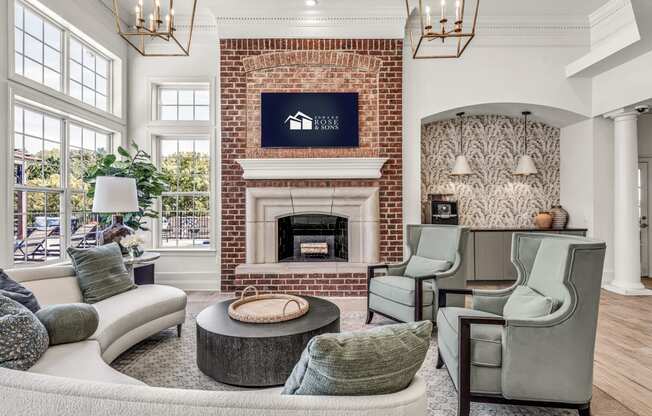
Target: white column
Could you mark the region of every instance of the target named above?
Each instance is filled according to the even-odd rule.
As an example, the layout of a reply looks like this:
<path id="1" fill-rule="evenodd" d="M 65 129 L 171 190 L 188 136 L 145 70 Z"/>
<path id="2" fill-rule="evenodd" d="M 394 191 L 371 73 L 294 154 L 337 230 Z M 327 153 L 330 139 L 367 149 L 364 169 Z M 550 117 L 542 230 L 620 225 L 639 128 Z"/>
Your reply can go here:
<path id="1" fill-rule="evenodd" d="M 641 281 L 640 231 L 638 209 L 638 141 L 637 124 L 638 114 L 634 112 L 622 112 L 611 115 L 614 121 L 614 263 L 614 280 L 604 288 L 623 295 L 650 295 L 652 291 L 645 289 Z"/>

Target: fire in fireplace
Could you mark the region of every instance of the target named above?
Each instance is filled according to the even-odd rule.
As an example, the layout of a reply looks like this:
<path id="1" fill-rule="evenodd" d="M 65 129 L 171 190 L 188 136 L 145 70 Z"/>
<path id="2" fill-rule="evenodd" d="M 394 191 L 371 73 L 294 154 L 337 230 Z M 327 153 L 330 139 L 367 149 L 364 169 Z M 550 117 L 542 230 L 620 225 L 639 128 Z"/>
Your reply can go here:
<path id="1" fill-rule="evenodd" d="M 322 214 L 301 214 L 278 218 L 278 256 L 279 262 L 337 261 L 342 262 L 348 261 L 348 220 L 344 217 Z"/>

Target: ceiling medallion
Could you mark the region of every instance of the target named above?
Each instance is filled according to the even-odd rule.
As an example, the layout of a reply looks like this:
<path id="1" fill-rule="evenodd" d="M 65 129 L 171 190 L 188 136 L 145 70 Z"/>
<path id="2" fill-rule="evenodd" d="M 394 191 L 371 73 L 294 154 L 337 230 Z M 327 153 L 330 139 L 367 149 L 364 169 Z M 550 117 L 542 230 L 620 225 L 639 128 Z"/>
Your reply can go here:
<path id="1" fill-rule="evenodd" d="M 192 12 L 190 16 L 190 23 L 187 44 L 180 41 L 175 33 L 177 29 L 175 18 L 174 0 L 167 0 L 167 7 L 162 7 L 161 0 L 147 0 L 147 6 L 144 0 L 137 0 L 132 14 L 123 20 L 120 15 L 119 0 L 113 0 L 113 12 L 118 33 L 135 49 L 143 56 L 155 56 L 159 57 L 172 56 L 189 56 L 196 10 L 197 0 L 183 0 L 192 4 Z M 171 43 L 176 51 L 167 53 L 161 51 L 163 46 L 167 44 L 163 42 Z"/>
<path id="2" fill-rule="evenodd" d="M 449 10 L 446 0 L 405 0 L 407 11 L 406 31 L 411 44 L 413 59 L 459 58 L 464 52 L 475 36 L 479 5 L 480 0 L 455 0 L 454 10 Z M 472 16 L 472 21 L 470 31 L 465 16 Z M 438 3 L 439 15 L 437 21 L 437 11 L 429 5 Z M 451 42 L 445 42 L 450 38 Z"/>

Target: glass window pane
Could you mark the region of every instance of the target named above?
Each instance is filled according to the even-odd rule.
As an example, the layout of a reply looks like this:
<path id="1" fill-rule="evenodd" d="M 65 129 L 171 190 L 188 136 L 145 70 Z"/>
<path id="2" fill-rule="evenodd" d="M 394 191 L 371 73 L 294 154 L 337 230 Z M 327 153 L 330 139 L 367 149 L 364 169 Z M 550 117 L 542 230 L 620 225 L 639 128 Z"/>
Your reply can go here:
<path id="1" fill-rule="evenodd" d="M 45 132 L 44 137 L 49 140 L 60 141 L 61 135 L 61 120 L 47 116 L 45 116 L 44 123 L 45 128 Z"/>
<path id="2" fill-rule="evenodd" d="M 24 110 L 25 129 L 25 133 L 32 136 L 39 137 L 39 138 L 43 137 L 43 114 L 29 110 Z"/>
<path id="3" fill-rule="evenodd" d="M 74 98 L 81 100 L 82 98 L 82 88 L 81 84 L 71 80 L 70 83 L 70 95 Z"/>
<path id="4" fill-rule="evenodd" d="M 70 65 L 70 76 L 72 80 L 75 80 L 81 83 L 82 81 L 82 69 L 81 65 L 71 60 Z"/>
<path id="5" fill-rule="evenodd" d="M 192 90 L 179 90 L 179 105 L 193 105 L 194 101 L 193 102 L 194 91 Z"/>
<path id="6" fill-rule="evenodd" d="M 109 77 L 108 76 L 108 61 L 105 59 L 97 55 L 96 60 L 96 70 L 97 74 L 105 78 Z"/>
<path id="7" fill-rule="evenodd" d="M 77 62 L 80 63 L 82 62 L 82 45 L 78 41 L 74 39 L 70 39 L 70 57 Z"/>
<path id="8" fill-rule="evenodd" d="M 96 150 L 97 152 L 101 152 L 108 153 L 109 151 L 109 137 L 105 134 L 97 133 L 96 136 Z"/>
<path id="9" fill-rule="evenodd" d="M 209 99 L 209 91 L 207 90 L 196 90 L 195 93 L 195 105 L 204 105 L 208 106 L 210 104 Z"/>
<path id="10" fill-rule="evenodd" d="M 95 70 L 95 55 L 89 48 L 85 47 L 83 47 L 83 66 L 92 70 Z"/>
<path id="11" fill-rule="evenodd" d="M 69 134 L 69 145 L 74 147 L 81 148 L 82 146 L 82 128 L 76 125 L 72 124 L 70 125 Z"/>
<path id="12" fill-rule="evenodd" d="M 57 50 L 61 50 L 61 31 L 53 25 L 47 22 L 44 22 L 44 39 L 46 44 Z"/>
<path id="13" fill-rule="evenodd" d="M 22 132 L 23 130 L 23 109 L 20 107 L 16 106 L 14 110 L 14 130 L 17 132 Z"/>
<path id="14" fill-rule="evenodd" d="M 198 106 L 200 107 L 195 107 L 195 120 L 202 121 L 207 121 L 210 119 L 209 108 L 210 107 L 202 106 Z"/>
<path id="15" fill-rule="evenodd" d="M 175 90 L 170 90 L 164 89 L 162 90 L 161 91 L 161 104 L 164 105 L 172 105 L 177 104 L 177 91 Z"/>
<path id="16" fill-rule="evenodd" d="M 53 49 L 48 46 L 44 47 L 44 62 L 46 66 L 57 72 L 61 72 L 61 53 Z"/>
<path id="17" fill-rule="evenodd" d="M 106 95 L 107 95 L 107 90 L 106 79 L 98 75 L 97 77 L 96 75 L 96 91 L 101 94 Z"/>
<path id="18" fill-rule="evenodd" d="M 86 150 L 94 151 L 95 149 L 95 131 L 85 128 L 83 130 L 83 148 Z"/>
<path id="19" fill-rule="evenodd" d="M 87 104 L 95 106 L 95 94 L 93 90 L 87 87 L 83 87 L 83 101 Z"/>
<path id="20" fill-rule="evenodd" d="M 175 106 L 161 106 L 161 110 L 160 119 L 163 120 L 177 120 L 177 107 Z"/>
<path id="21" fill-rule="evenodd" d="M 40 83 L 44 82 L 43 81 L 43 66 L 29 59 L 24 59 L 24 76 Z"/>
<path id="22" fill-rule="evenodd" d="M 178 106 L 179 112 L 179 120 L 193 120 L 194 118 L 193 107 L 191 106 L 180 106 L 179 108 Z"/>
<path id="23" fill-rule="evenodd" d="M 24 9 L 22 5 L 21 4 L 15 3 L 15 26 L 21 28 L 23 27 L 23 21 Z"/>
<path id="24" fill-rule="evenodd" d="M 22 54 L 23 52 L 23 33 L 20 29 L 16 29 L 14 39 L 15 37 L 15 51 L 18 52 Z"/>
<path id="25" fill-rule="evenodd" d="M 95 75 L 91 70 L 84 67 L 83 70 L 83 85 L 92 89 L 95 89 Z"/>
<path id="26" fill-rule="evenodd" d="M 25 41 L 25 52 L 26 56 L 39 63 L 43 63 L 43 45 L 41 42 L 30 36 L 26 36 Z"/>
<path id="27" fill-rule="evenodd" d="M 15 73 L 23 75 L 24 73 L 23 60 L 23 56 L 17 53 L 16 52 L 14 61 L 15 65 Z"/>
<path id="28" fill-rule="evenodd" d="M 25 158 L 32 162 L 37 162 L 40 164 L 43 148 L 43 142 L 41 139 L 28 136 L 25 136 L 24 141 Z"/>
<path id="29" fill-rule="evenodd" d="M 49 87 L 54 89 L 59 90 L 61 85 L 61 78 L 60 74 L 51 70 L 45 67 L 44 72 L 44 84 Z"/>
<path id="30" fill-rule="evenodd" d="M 43 22 L 41 18 L 30 10 L 25 10 L 25 31 L 40 40 L 43 40 Z"/>
<path id="31" fill-rule="evenodd" d="M 107 101 L 106 96 L 102 95 L 98 93 L 97 95 L 96 93 L 96 107 L 99 109 L 106 111 L 107 109 Z"/>

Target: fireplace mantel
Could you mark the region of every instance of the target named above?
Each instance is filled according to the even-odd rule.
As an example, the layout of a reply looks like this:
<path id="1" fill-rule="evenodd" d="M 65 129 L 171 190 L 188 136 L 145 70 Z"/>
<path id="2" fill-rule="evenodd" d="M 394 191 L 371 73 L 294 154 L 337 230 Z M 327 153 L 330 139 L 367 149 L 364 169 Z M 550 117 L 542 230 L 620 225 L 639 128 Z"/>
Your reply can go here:
<path id="1" fill-rule="evenodd" d="M 266 179 L 378 179 L 382 176 L 381 171 L 382 167 L 388 159 L 384 158 L 344 157 L 342 158 L 280 158 L 258 159 L 242 159 L 236 160 L 244 170 L 243 179 L 261 180 Z"/>

